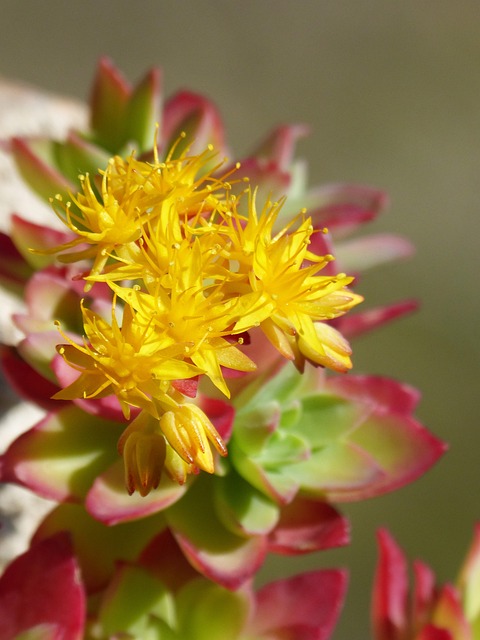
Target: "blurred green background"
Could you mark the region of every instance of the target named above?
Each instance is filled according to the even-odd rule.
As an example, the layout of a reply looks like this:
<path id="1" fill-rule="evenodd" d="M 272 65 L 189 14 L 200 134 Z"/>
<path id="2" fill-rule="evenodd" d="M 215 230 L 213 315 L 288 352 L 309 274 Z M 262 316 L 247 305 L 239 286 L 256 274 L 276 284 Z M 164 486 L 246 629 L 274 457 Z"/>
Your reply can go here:
<path id="1" fill-rule="evenodd" d="M 422 298 L 422 311 L 355 343 L 355 370 L 397 377 L 421 389 L 424 397 L 418 414 L 435 434 L 451 443 L 448 455 L 420 481 L 392 495 L 344 508 L 353 521 L 352 547 L 311 557 L 269 560 L 262 579 L 321 565 L 344 565 L 351 570 L 350 593 L 334 640 L 368 639 L 370 590 L 375 561 L 375 529 L 386 524 L 412 557 L 418 555 L 435 567 L 441 580 L 454 578 L 476 519 L 480 519 L 480 431 L 478 423 L 479 351 L 479 295 L 477 287 L 479 266 L 480 134 L 480 3 L 475 1 L 355 0 L 245 0 L 241 2 L 180 0 L 85 0 L 76 3 L 63 0 L 3 0 L 1 7 L 0 46 L 0 75 L 74 97 L 86 98 L 98 56 L 108 54 L 133 81 L 153 65 L 163 66 L 166 94 L 184 87 L 209 95 L 222 111 L 231 146 L 240 156 L 276 124 L 301 121 L 312 125 L 312 136 L 301 144 L 300 153 L 309 160 L 311 184 L 343 181 L 373 184 L 390 192 L 391 210 L 371 228 L 396 232 L 414 239 L 418 252 L 412 260 L 371 273 L 360 285 L 371 305 L 407 297 Z"/>

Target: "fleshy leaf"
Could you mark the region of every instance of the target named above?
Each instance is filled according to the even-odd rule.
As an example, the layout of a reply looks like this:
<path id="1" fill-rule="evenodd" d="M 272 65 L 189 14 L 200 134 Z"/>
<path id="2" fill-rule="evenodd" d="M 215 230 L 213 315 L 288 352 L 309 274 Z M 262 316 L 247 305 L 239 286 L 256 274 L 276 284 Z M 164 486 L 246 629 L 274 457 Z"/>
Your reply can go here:
<path id="1" fill-rule="evenodd" d="M 209 583 L 203 580 L 196 580 L 185 586 L 180 592 L 177 598 L 178 624 L 178 638 L 191 638 L 197 640 L 237 640 L 244 626 L 249 610 L 250 600 L 247 594 L 241 590 L 235 592 L 229 591 L 215 584 Z"/>
<path id="2" fill-rule="evenodd" d="M 256 612 L 249 629 L 254 638 L 280 638 L 284 640 L 327 640 L 332 632 L 343 604 L 346 588 L 347 577 L 345 572 L 340 570 L 323 570 L 303 574 L 284 580 L 280 580 L 267 585 L 258 592 Z"/>
<path id="3" fill-rule="evenodd" d="M 85 596 L 81 585 L 78 566 L 73 554 L 68 535 L 63 532 L 36 543 L 26 552 L 17 558 L 8 566 L 0 579 L 0 637 L 6 639 L 12 638 L 47 639 L 67 638 L 71 640 L 80 640 L 83 636 L 85 613 Z"/>
<path id="4" fill-rule="evenodd" d="M 350 501 L 362 497 L 384 480 L 384 474 L 373 456 L 363 449 L 350 442 L 337 442 L 313 453 L 309 459 L 297 464 L 285 471 L 298 482 L 300 488 L 308 495 L 316 495 L 320 497 L 327 497 L 329 501 Z"/>
<path id="5" fill-rule="evenodd" d="M 379 550 L 379 556 L 374 581 L 372 607 L 372 620 L 375 640 L 403 640 L 407 629 L 407 594 L 408 584 L 406 559 L 402 551 L 393 538 L 384 528 L 377 532 L 377 538 Z"/>
<path id="6" fill-rule="evenodd" d="M 246 455 L 234 443 L 230 448 L 230 454 L 234 467 L 241 476 L 254 487 L 279 504 L 284 504 L 290 502 L 298 491 L 299 485 L 297 478 L 291 476 L 275 470 L 270 471 L 265 469 L 254 457 Z"/>
<path id="7" fill-rule="evenodd" d="M 415 561 L 413 564 L 414 578 L 414 591 L 412 601 L 412 617 L 415 628 L 421 628 L 428 622 L 436 593 L 435 575 L 431 569 L 421 561 Z"/>
<path id="8" fill-rule="evenodd" d="M 230 471 L 225 477 L 217 480 L 215 489 L 215 501 L 216 511 L 223 524 L 231 531 L 239 536 L 265 534 L 272 530 L 279 518 L 279 510 L 278 505 L 270 500 L 263 494 L 253 488 L 234 472 Z"/>
<path id="9" fill-rule="evenodd" d="M 266 551 L 266 539 L 260 536 L 247 538 L 243 538 L 232 533 L 226 529 L 219 519 L 212 500 L 213 484 L 212 478 L 202 474 L 181 500 L 168 509 L 166 517 L 178 543 L 189 561 L 195 569 L 210 579 L 230 589 L 237 588 L 252 576 L 263 562 Z"/>
<path id="10" fill-rule="evenodd" d="M 32 270 L 9 236 L 0 231 L 0 279 L 3 285 L 18 287 L 23 287 L 32 274 Z M 20 294 L 21 289 L 17 290 Z"/>
<path id="11" fill-rule="evenodd" d="M 90 100 L 91 104 L 91 111 L 90 124 L 94 134 L 94 142 L 112 153 L 117 152 L 125 142 L 125 118 L 131 89 L 119 71 L 108 58 L 103 57 L 99 62 Z"/>
<path id="12" fill-rule="evenodd" d="M 143 497 L 136 493 L 128 495 L 125 485 L 125 475 L 123 461 L 117 460 L 96 478 L 86 498 L 86 509 L 94 518 L 110 526 L 123 522 L 139 519 L 167 508 L 182 497 L 187 487 L 172 480 L 164 473 L 159 484 L 158 488 Z"/>
<path id="13" fill-rule="evenodd" d="M 162 135 L 163 150 L 168 151 L 175 142 L 177 142 L 182 132 L 186 133 L 185 142 L 176 147 L 174 157 L 178 157 L 188 144 L 191 154 L 199 153 L 204 150 L 209 144 L 213 144 L 214 149 L 219 152 L 219 162 L 223 160 L 222 156 L 225 152 L 224 143 L 224 132 L 221 118 L 217 109 L 212 102 L 197 94 L 186 91 L 181 91 L 167 101 L 165 105 Z"/>
<path id="14" fill-rule="evenodd" d="M 79 133 L 72 131 L 68 135 L 65 141 L 57 144 L 56 153 L 57 163 L 62 172 L 71 180 L 73 184 L 78 184 L 78 176 L 87 174 L 96 175 L 99 169 L 105 169 L 109 161 L 110 155 L 100 148 L 87 140 Z"/>
<path id="15" fill-rule="evenodd" d="M 261 160 L 267 159 L 275 161 L 279 168 L 284 171 L 289 169 L 293 160 L 296 146 L 297 140 L 308 135 L 309 131 L 309 127 L 305 125 L 282 125 L 273 130 L 260 144 L 251 155 Z"/>
<path id="16" fill-rule="evenodd" d="M 353 231 L 362 224 L 372 220 L 388 205 L 388 197 L 385 192 L 365 185 L 345 184 L 341 183 L 321 186 L 309 190 L 302 199 L 310 215 L 316 228 L 327 227 L 332 231 L 336 239 L 342 238 Z"/>
<path id="17" fill-rule="evenodd" d="M 161 125 L 161 74 L 159 69 L 153 68 L 135 88 L 130 98 L 128 106 L 128 114 L 126 118 L 126 130 L 125 137 L 127 141 L 133 140 L 138 146 L 140 153 L 151 148 L 154 138 L 156 124 Z"/>
<path id="18" fill-rule="evenodd" d="M 384 477 L 363 492 L 354 497 L 350 495 L 349 499 L 362 499 L 394 490 L 413 481 L 425 473 L 443 454 L 446 449 L 446 445 L 430 433 L 419 423 L 412 418 L 393 414 L 383 415 L 379 412 L 367 420 L 351 437 L 351 441 L 370 453 L 384 473 Z"/>
<path id="19" fill-rule="evenodd" d="M 413 254 L 414 250 L 413 244 L 408 240 L 402 237 L 391 234 L 376 234 L 350 240 L 336 245 L 336 258 L 341 265 L 342 269 L 350 273 L 367 270 L 388 262 L 409 257 Z"/>
<path id="20" fill-rule="evenodd" d="M 173 626 L 175 619 L 174 604 L 172 596 L 157 578 L 141 567 L 124 565 L 119 568 L 102 597 L 99 609 L 97 626 L 103 637 L 117 637 L 120 632 L 131 634 L 135 637 L 140 638 L 147 637 L 147 629 L 150 617 L 154 616 L 164 620 Z"/>
<path id="21" fill-rule="evenodd" d="M 26 261 L 33 269 L 38 270 L 51 264 L 55 259 L 50 255 L 44 255 L 30 251 L 30 249 L 41 251 L 57 246 L 71 239 L 71 235 L 58 230 L 37 224 L 24 219 L 18 215 L 14 214 L 11 219 L 11 237 L 18 250 Z"/>
<path id="22" fill-rule="evenodd" d="M 79 311 L 81 297 L 72 285 L 72 282 L 59 273 L 51 270 L 44 270 L 34 274 L 26 286 L 24 295 L 27 306 L 27 313 L 14 315 L 14 322 L 25 334 L 46 331 L 51 331 L 54 327 L 54 319 L 60 322 L 64 331 L 70 331 L 81 335 L 83 331 L 83 325 Z M 57 332 L 58 342 L 63 340 Z"/>
<path id="23" fill-rule="evenodd" d="M 356 337 L 378 328 L 392 321 L 402 317 L 417 310 L 419 306 L 418 300 L 406 300 L 394 304 L 368 309 L 364 311 L 345 315 L 335 321 L 336 326 L 342 334 L 349 338 Z"/>
<path id="24" fill-rule="evenodd" d="M 116 443 L 123 429 L 123 425 L 99 419 L 85 413 L 74 406 L 69 405 L 55 413 L 50 413 L 34 427 L 17 438 L 3 456 L 2 477 L 4 481 L 16 482 L 31 489 L 42 496 L 60 501 L 65 500 L 82 500 L 96 477 L 100 473 L 117 458 Z"/>
<path id="25" fill-rule="evenodd" d="M 29 186 L 39 195 L 46 200 L 58 193 L 65 195 L 70 191 L 74 191 L 74 184 L 65 177 L 55 166 L 54 142 L 45 138 L 24 138 L 16 137 L 11 140 L 11 153 L 22 176 Z"/>
<path id="26" fill-rule="evenodd" d="M 269 550 L 276 553 L 289 554 L 309 553 L 315 551 L 346 545 L 350 541 L 348 520 L 342 516 L 331 506 L 324 502 L 297 497 L 293 502 L 282 508 L 280 520 L 274 530 L 269 534 Z"/>
<path id="27" fill-rule="evenodd" d="M 51 400 L 52 395 L 58 391 L 58 387 L 36 371 L 23 359 L 14 347 L 8 347 L 4 345 L 0 347 L 0 355 L 3 372 L 7 381 L 19 396 L 40 406 L 48 411 L 58 410 L 62 405 L 61 401 Z"/>
<path id="28" fill-rule="evenodd" d="M 447 446 L 429 432 L 409 414 L 418 399 L 418 395 L 407 386 L 386 378 L 353 376 L 343 382 L 337 379 L 329 386 L 353 399 L 359 399 L 363 393 L 365 403 L 370 404 L 371 414 L 349 437 L 350 442 L 369 454 L 383 473 L 377 480 L 363 490 L 343 496 L 334 492 L 328 496 L 333 500 L 356 500 L 378 495 L 391 491 L 416 479 L 427 471 L 445 452 Z"/>

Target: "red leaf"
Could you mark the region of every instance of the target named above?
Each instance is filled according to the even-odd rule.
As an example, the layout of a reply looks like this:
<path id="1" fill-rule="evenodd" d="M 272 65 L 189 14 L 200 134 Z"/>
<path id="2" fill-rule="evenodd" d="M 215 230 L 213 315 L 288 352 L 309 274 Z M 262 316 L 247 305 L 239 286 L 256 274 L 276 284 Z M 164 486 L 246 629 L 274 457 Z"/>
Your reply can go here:
<path id="1" fill-rule="evenodd" d="M 377 534 L 379 550 L 379 558 L 375 575 L 374 582 L 372 608 L 372 620 L 375 640 L 401 640 L 404 636 L 407 626 L 407 595 L 408 585 L 406 560 L 403 552 L 389 533 L 384 529 L 380 529 Z"/>
<path id="2" fill-rule="evenodd" d="M 331 506 L 327 503 L 300 498 L 296 498 L 293 502 L 282 508 L 280 521 L 269 537 L 269 551 L 284 554 L 299 554 L 346 545 L 349 541 L 349 527 L 347 519 L 343 517 Z"/>
<path id="3" fill-rule="evenodd" d="M 284 640 L 325 640 L 330 637 L 343 604 L 347 580 L 346 572 L 339 570 L 324 570 L 306 573 L 284 580 L 280 580 L 267 585 L 260 590 L 256 596 L 257 606 L 255 614 L 250 626 L 252 632 L 259 635 L 266 634 L 270 637 L 280 637 Z"/>
<path id="4" fill-rule="evenodd" d="M 69 537 L 66 533 L 61 532 L 34 545 L 25 553 L 18 557 L 8 566 L 0 580 L 0 640 L 8 640 L 27 630 L 40 625 L 53 625 L 57 633 L 53 636 L 54 640 L 74 640 L 82 638 L 85 618 L 85 595 L 80 580 L 79 569 L 73 553 Z"/>

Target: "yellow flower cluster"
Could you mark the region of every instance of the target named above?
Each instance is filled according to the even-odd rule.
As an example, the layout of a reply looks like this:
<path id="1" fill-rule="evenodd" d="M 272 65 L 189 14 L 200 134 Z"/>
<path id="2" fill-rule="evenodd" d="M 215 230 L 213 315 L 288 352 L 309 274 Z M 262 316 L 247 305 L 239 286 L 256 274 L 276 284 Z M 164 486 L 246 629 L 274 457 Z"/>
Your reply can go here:
<path id="1" fill-rule="evenodd" d="M 83 346 L 69 340 L 57 349 L 67 362 L 79 371 L 78 379 L 55 396 L 63 399 L 92 398 L 115 394 L 128 420 L 132 406 L 141 410 L 120 438 L 119 449 L 124 457 L 127 489 L 145 495 L 158 485 L 163 467 L 179 483 L 200 469 L 213 473 L 214 461 L 209 443 L 223 456 L 227 448 L 204 412 L 181 393 L 179 381 L 205 375 L 227 398 L 230 393 L 221 368 L 252 373 L 257 366 L 241 349 L 244 335 L 258 326 L 281 354 L 302 368 L 305 360 L 343 372 L 351 367 L 349 346 L 342 336 L 324 321 L 340 316 L 362 299 L 345 288 L 353 279 L 343 274 L 332 276 L 318 275 L 333 256 L 317 256 L 308 249 L 314 229 L 304 211 L 282 230 L 275 227 L 281 203 L 268 203 L 257 213 L 254 193 L 246 186 L 240 195 L 233 195 L 228 173 L 218 178 L 219 166 L 213 167 L 215 155 L 210 147 L 198 156 L 189 156 L 187 151 L 174 160 L 172 154 L 162 163 L 155 154 L 151 162 L 113 157 L 97 183 L 88 176 L 81 176 L 81 192 L 65 203 L 59 196 L 52 201 L 57 214 L 74 235 L 72 240 L 52 250 L 64 262 L 87 261 L 84 275 L 87 291 L 97 282 L 107 282 L 113 293 L 112 317 L 108 321 L 82 305 L 85 337 Z"/>

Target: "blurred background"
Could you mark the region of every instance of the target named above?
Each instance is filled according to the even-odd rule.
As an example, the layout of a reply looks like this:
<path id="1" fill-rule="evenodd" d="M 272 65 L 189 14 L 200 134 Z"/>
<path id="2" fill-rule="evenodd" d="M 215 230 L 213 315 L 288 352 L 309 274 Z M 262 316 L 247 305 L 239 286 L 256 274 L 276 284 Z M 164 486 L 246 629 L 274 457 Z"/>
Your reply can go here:
<path id="1" fill-rule="evenodd" d="M 262 580 L 318 566 L 346 566 L 351 570 L 350 593 L 334 640 L 361 640 L 369 638 L 369 609 L 371 581 L 376 559 L 375 529 L 387 525 L 411 557 L 420 557 L 434 566 L 441 580 L 454 579 L 480 511 L 480 430 L 478 422 L 479 344 L 478 246 L 480 185 L 479 166 L 480 140 L 480 4 L 474 0 L 437 0 L 433 2 L 368 0 L 245 0 L 241 2 L 188 0 L 84 0 L 78 3 L 61 0 L 3 0 L 0 33 L 0 76 L 85 100 L 99 55 L 109 55 L 131 81 L 138 80 L 151 65 L 163 66 L 166 95 L 184 87 L 211 96 L 222 112 L 231 148 L 241 156 L 277 123 L 310 123 L 313 134 L 300 144 L 300 152 L 309 162 L 311 184 L 343 181 L 376 185 L 390 193 L 391 209 L 370 228 L 404 234 L 414 241 L 418 250 L 414 259 L 373 272 L 360 285 L 370 305 L 416 296 L 422 300 L 421 311 L 354 343 L 356 371 L 389 375 L 418 387 L 424 396 L 417 415 L 438 436 L 450 442 L 450 453 L 420 481 L 391 495 L 344 508 L 352 520 L 353 540 L 350 548 L 302 558 L 271 558 L 262 574 Z"/>

